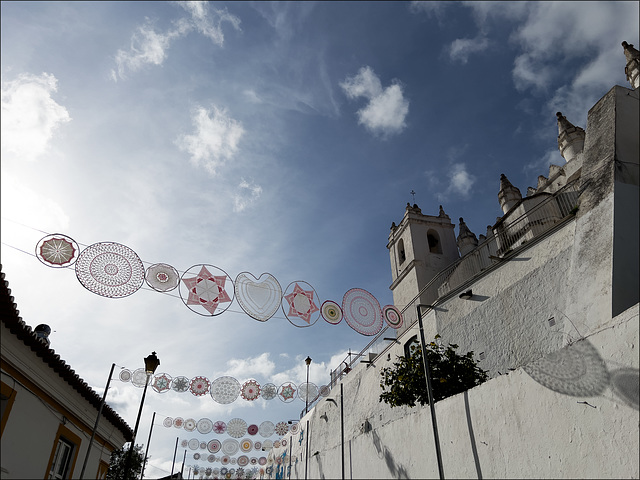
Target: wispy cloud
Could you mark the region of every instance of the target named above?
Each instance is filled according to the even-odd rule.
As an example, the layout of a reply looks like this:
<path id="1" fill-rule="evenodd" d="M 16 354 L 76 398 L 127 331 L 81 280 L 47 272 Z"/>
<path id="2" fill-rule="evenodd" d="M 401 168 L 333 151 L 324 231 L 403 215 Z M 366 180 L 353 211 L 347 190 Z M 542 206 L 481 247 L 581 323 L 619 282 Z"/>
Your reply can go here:
<path id="1" fill-rule="evenodd" d="M 465 4 L 474 9 L 478 25 L 483 30 L 485 18 L 490 15 L 500 20 L 515 20 L 518 24 L 511 37 L 511 41 L 520 46 L 522 50 L 514 60 L 513 76 L 516 87 L 521 90 L 529 88 L 544 89 L 551 85 L 559 61 L 579 58 L 596 53 L 596 60 L 579 69 L 574 84 L 575 88 L 582 88 L 587 84 L 576 81 L 587 72 L 590 83 L 610 85 L 616 76 L 615 69 L 599 68 L 606 62 L 605 57 L 617 58 L 622 56 L 620 32 L 629 32 L 637 38 L 639 6 L 637 2 L 596 2 L 583 4 L 579 9 L 569 2 L 508 2 L 493 4 L 488 4 L 481 2 L 470 2 Z M 572 84 L 572 79 L 556 79 L 563 83 Z M 589 98 L 586 104 L 591 105 L 596 98 Z M 624 22 L 620 23 L 619 18 L 625 18 Z"/>
<path id="2" fill-rule="evenodd" d="M 216 9 L 215 7 L 211 13 L 210 8 L 210 3 L 206 1 L 185 1 L 176 3 L 186 10 L 191 16 L 191 20 L 194 27 L 198 32 L 212 40 L 217 45 L 222 46 L 224 42 L 224 35 L 222 29 L 223 22 L 227 22 L 231 24 L 235 30 L 241 31 L 240 24 L 242 23 L 238 17 L 229 13 L 226 8 L 222 9 Z"/>
<path id="3" fill-rule="evenodd" d="M 244 132 L 242 124 L 228 116 L 226 110 L 213 106 L 210 110 L 203 107 L 198 107 L 192 118 L 195 131 L 194 135 L 181 135 L 175 142 L 180 149 L 187 152 L 191 155 L 191 161 L 196 165 L 202 165 L 213 175 L 217 174 L 217 169 L 234 156 L 238 149 L 238 144 Z"/>
<path id="4" fill-rule="evenodd" d="M 23 74 L 13 81 L 2 83 L 1 92 L 1 110 L 2 114 L 1 131 L 1 142 L 3 155 L 7 153 L 15 154 L 15 158 L 23 159 L 29 161 L 34 160 L 45 152 L 56 130 L 63 124 L 71 120 L 69 113 L 65 107 L 60 105 L 52 98 L 52 94 L 57 91 L 58 82 L 53 74 L 43 73 L 39 76 L 28 74 Z"/>
<path id="5" fill-rule="evenodd" d="M 234 212 L 241 212 L 256 201 L 262 195 L 262 187 L 254 183 L 250 183 L 243 179 L 242 179 L 234 196 Z"/>
<path id="6" fill-rule="evenodd" d="M 147 23 L 138 27 L 136 31 L 132 36 L 129 50 L 118 50 L 115 57 L 115 61 L 117 66 L 117 70 L 112 71 L 112 79 L 116 82 L 118 78 L 125 79 L 127 70 L 134 71 L 140 70 L 144 65 L 161 65 L 164 61 L 166 57 L 166 51 L 173 40 L 182 36 L 190 29 L 188 24 L 184 22 L 179 22 L 176 28 L 165 33 L 155 31 L 151 22 Z"/>
<path id="7" fill-rule="evenodd" d="M 180 6 L 190 15 L 186 18 L 180 18 L 173 23 L 173 27 L 165 32 L 156 31 L 151 21 L 147 19 L 145 23 L 137 28 L 132 36 L 130 48 L 126 50 L 118 50 L 115 56 L 116 69 L 112 71 L 111 76 L 114 81 L 126 78 L 126 71 L 136 71 L 147 65 L 161 65 L 167 57 L 167 51 L 173 41 L 182 37 L 194 30 L 208 38 L 215 44 L 222 47 L 224 42 L 224 36 L 222 26 L 224 22 L 230 23 L 235 30 L 241 30 L 239 18 L 231 14 L 226 9 L 210 9 L 208 2 L 189 1 L 175 3 Z"/>
<path id="8" fill-rule="evenodd" d="M 429 16 L 435 15 L 440 22 L 444 16 L 445 10 L 450 2 L 442 1 L 411 1 L 409 8 L 412 13 L 425 13 Z"/>
<path id="9" fill-rule="evenodd" d="M 383 88 L 380 80 L 370 66 L 366 66 L 360 69 L 357 75 L 345 79 L 340 85 L 347 96 L 352 99 L 363 97 L 369 100 L 368 104 L 357 112 L 359 123 L 363 125 L 374 134 L 379 134 L 385 137 L 402 132 L 406 126 L 405 120 L 409 109 L 409 102 L 404 98 L 402 87 L 398 81 L 387 87 Z"/>
<path id="10" fill-rule="evenodd" d="M 462 38 L 454 40 L 446 49 L 446 52 L 452 62 L 456 63 L 466 64 L 471 55 L 486 50 L 489 46 L 489 40 L 480 34 L 477 38 Z"/>

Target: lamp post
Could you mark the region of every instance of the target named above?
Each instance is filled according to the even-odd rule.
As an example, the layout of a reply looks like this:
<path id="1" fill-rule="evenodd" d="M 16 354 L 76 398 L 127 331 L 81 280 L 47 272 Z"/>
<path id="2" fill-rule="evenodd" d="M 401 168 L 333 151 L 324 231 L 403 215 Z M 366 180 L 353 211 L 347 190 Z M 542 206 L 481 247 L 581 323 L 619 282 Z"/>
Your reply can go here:
<path id="1" fill-rule="evenodd" d="M 98 425 L 106 398 L 107 394 L 110 384 L 115 365 L 117 365 L 114 362 L 111 367 L 110 372 L 100 405 L 97 416 L 89 443 L 88 442 L 87 450 L 83 464 L 80 474 L 80 480 L 83 480 L 85 470 L 94 439 L 96 434 Z"/>
<path id="2" fill-rule="evenodd" d="M 343 388 L 343 384 L 341 381 L 340 388 L 340 400 L 341 422 L 341 455 L 342 459 L 341 463 L 342 469 L 342 480 L 345 480 L 345 463 L 344 440 L 344 419 L 343 404 L 344 392 Z"/>
<path id="3" fill-rule="evenodd" d="M 439 473 L 440 479 L 444 479 L 444 474 L 440 447 L 434 402 L 432 390 L 430 372 L 428 360 L 426 352 L 426 345 L 424 336 L 421 307 L 426 307 L 433 309 L 433 305 L 417 304 L 417 311 L 421 342 L 421 346 L 423 359 L 423 363 L 427 388 L 429 403 L 431 414 L 434 437 Z"/>
<path id="4" fill-rule="evenodd" d="M 175 463 L 175 461 L 177 450 L 178 445 L 179 437 L 177 437 L 174 451 L 173 461 L 172 466 L 171 477 L 169 478 L 173 478 Z"/>
<path id="5" fill-rule="evenodd" d="M 150 376 L 152 375 L 160 364 L 160 362 L 155 351 L 148 357 L 144 358 L 145 366 L 146 379 L 142 397 L 132 439 L 125 464 L 125 471 L 123 480 L 128 480 L 131 467 L 132 454 L 135 447 L 135 441 L 143 408 L 145 398 Z"/>
<path id="6" fill-rule="evenodd" d="M 309 386 L 308 388 L 309 380 L 309 368 L 312 361 L 312 359 L 308 356 L 305 360 L 305 361 L 307 368 L 306 393 L 305 397 L 306 401 L 305 414 L 308 413 L 308 402 L 309 404 L 308 398 Z"/>
<path id="7" fill-rule="evenodd" d="M 146 447 L 145 455 L 141 473 L 140 478 L 140 480 L 143 480 L 143 477 L 147 459 L 148 458 L 148 454 L 151 437 L 156 414 L 154 411 L 153 415 L 150 429 L 148 441 Z"/>

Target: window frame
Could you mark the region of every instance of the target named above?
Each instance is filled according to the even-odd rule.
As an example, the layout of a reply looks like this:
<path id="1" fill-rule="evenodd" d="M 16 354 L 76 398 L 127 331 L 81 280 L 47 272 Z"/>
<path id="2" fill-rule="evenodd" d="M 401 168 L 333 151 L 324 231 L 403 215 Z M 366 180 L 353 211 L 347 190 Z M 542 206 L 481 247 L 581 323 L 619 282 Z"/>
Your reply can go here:
<path id="1" fill-rule="evenodd" d="M 58 477 L 54 476 L 52 469 L 58 453 L 59 445 L 63 442 L 71 446 L 71 452 L 67 468 L 64 475 L 60 478 L 64 479 L 68 479 L 72 478 L 81 443 L 81 438 L 62 424 L 60 424 L 54 440 L 50 457 L 45 474 L 44 478 L 49 479 L 57 479 Z"/>
<path id="2" fill-rule="evenodd" d="M 9 416 L 17 394 L 17 390 L 16 390 L 5 383 L 0 381 L 0 394 L 4 397 L 6 397 L 6 404 L 1 412 L 0 431 L 0 438 L 3 433 Z"/>

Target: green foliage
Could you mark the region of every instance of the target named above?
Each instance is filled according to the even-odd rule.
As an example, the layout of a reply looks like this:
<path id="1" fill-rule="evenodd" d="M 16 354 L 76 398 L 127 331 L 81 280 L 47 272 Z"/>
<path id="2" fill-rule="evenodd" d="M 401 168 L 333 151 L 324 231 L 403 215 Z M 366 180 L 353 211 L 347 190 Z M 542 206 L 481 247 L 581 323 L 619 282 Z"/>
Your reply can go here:
<path id="1" fill-rule="evenodd" d="M 126 462 L 128 457 L 129 449 L 124 447 L 113 451 L 110 458 L 110 463 L 106 478 L 108 480 L 135 480 L 140 476 L 144 459 L 143 447 L 140 445 L 135 445 L 131 458 L 131 465 L 126 479 L 124 478 L 126 467 Z"/>
<path id="2" fill-rule="evenodd" d="M 433 395 L 436 402 L 440 400 L 465 391 L 484 382 L 488 379 L 487 372 L 481 369 L 473 358 L 473 351 L 461 356 L 455 352 L 459 345 L 450 344 L 446 347 L 436 342 L 441 337 L 436 334 L 435 341 L 427 344 L 425 348 L 429 365 Z M 383 391 L 380 396 L 379 401 L 384 402 L 394 407 L 404 405 L 414 407 L 418 402 L 423 406 L 429 403 L 423 365 L 422 352 L 419 344 L 411 346 L 411 354 L 408 358 L 404 357 L 398 357 L 398 362 L 394 363 L 392 367 L 387 367 L 382 370 L 380 385 Z"/>

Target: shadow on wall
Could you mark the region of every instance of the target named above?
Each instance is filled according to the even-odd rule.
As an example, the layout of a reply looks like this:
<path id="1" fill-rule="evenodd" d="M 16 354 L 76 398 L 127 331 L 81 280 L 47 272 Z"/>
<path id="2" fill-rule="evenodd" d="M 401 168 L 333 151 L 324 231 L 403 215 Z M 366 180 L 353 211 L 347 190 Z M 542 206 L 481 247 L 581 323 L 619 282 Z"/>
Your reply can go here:
<path id="1" fill-rule="evenodd" d="M 465 409 L 470 440 L 474 462 L 478 479 L 479 480 L 483 480 L 482 473 L 477 448 L 472 422 L 469 404 L 468 393 L 467 389 L 464 394 Z"/>
<path id="2" fill-rule="evenodd" d="M 324 473 L 323 471 L 323 467 L 321 458 L 320 453 L 321 452 L 317 451 L 311 456 L 311 458 L 315 458 L 317 461 L 318 466 L 319 478 L 323 480 L 326 478 Z"/>
<path id="3" fill-rule="evenodd" d="M 525 372 L 538 383 L 553 391 L 575 397 L 586 397 L 602 395 L 609 386 L 617 398 L 634 409 L 639 410 L 640 370 L 632 368 L 622 368 L 610 371 L 594 346 L 588 340 L 584 339 L 547 355 L 536 361 L 524 367 Z"/>
<path id="4" fill-rule="evenodd" d="M 383 445 L 379 436 L 375 430 L 372 430 L 372 437 L 374 446 L 376 449 L 379 458 L 384 458 L 387 465 L 389 471 L 392 475 L 392 478 L 403 479 L 408 479 L 409 477 L 406 470 L 402 465 L 398 466 L 395 461 L 391 453 L 387 447 Z"/>

